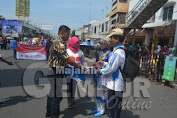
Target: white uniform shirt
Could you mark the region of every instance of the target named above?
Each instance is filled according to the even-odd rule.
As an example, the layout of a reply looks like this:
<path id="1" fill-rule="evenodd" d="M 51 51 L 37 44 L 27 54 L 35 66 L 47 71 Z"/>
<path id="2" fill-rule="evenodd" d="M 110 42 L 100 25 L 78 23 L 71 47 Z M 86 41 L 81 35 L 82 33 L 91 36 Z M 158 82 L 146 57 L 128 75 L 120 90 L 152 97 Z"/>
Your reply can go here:
<path id="1" fill-rule="evenodd" d="M 124 46 L 125 45 L 121 44 L 119 45 L 118 46 L 114 48 L 112 56 L 110 57 L 108 63 L 104 62 L 104 66 L 106 66 L 106 68 L 102 69 L 100 70 L 102 71 L 100 71 L 103 76 L 103 79 L 102 84 L 108 88 L 108 89 L 116 91 L 124 91 L 124 81 L 121 73 L 119 69 L 120 66 L 122 70 L 123 69 L 125 62 L 125 51 L 122 49 L 117 49 L 121 47 L 123 48 Z"/>

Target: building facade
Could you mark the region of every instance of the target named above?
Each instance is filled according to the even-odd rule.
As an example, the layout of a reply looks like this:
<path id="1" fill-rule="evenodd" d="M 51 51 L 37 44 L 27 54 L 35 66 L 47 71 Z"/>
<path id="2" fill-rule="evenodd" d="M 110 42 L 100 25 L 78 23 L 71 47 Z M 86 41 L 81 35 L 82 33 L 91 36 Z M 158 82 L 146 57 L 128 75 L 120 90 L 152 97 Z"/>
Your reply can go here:
<path id="1" fill-rule="evenodd" d="M 104 20 L 100 21 L 95 20 L 91 21 L 91 36 L 90 37 L 91 41 L 91 45 L 96 46 L 99 40 L 103 37 L 104 37 L 109 34 L 110 30 L 111 24 L 109 13 Z"/>
<path id="2" fill-rule="evenodd" d="M 2 19 L 4 20 L 0 20 L 0 35 L 4 36 L 4 37 L 8 36 L 15 37 L 39 37 L 43 35 L 44 36 L 50 36 L 50 35 L 49 31 L 43 30 L 37 27 L 36 27 L 33 25 L 26 22 L 14 20 Z"/>
<path id="3" fill-rule="evenodd" d="M 111 29 L 118 28 L 116 27 L 121 27 L 125 26 L 126 16 L 127 18 L 129 7 L 129 0 L 110 0 L 112 1 L 111 4 L 111 11 L 110 15 Z"/>
<path id="4" fill-rule="evenodd" d="M 168 0 L 168 2 L 163 5 L 155 14 L 148 23 L 144 24 L 142 28 L 151 29 L 153 30 L 153 34 L 155 38 L 155 42 L 154 40 L 155 46 L 154 50 L 155 49 L 157 48 L 157 45 L 165 46 L 166 45 L 176 45 L 175 42 L 175 35 L 177 35 L 175 32 L 177 29 L 176 30 L 177 13 L 177 5 L 176 0 Z M 149 39 L 144 40 L 148 43 Z"/>
<path id="5" fill-rule="evenodd" d="M 158 44 L 162 46 L 167 45 L 174 44 L 175 46 L 175 35 L 177 35 L 175 32 L 176 30 L 177 12 L 177 5 L 176 0 L 169 0 L 154 14 L 152 14 L 148 13 L 152 16 L 151 17 L 141 28 L 138 27 L 139 30 L 141 30 L 141 32 L 139 32 L 139 34 L 144 34 L 144 36 L 142 35 L 142 42 L 147 44 L 148 46 L 152 41 L 155 45 L 154 46 L 154 49 L 156 49 Z M 130 0 L 129 7 L 129 13 L 131 12 L 133 15 L 133 11 L 136 14 L 137 14 L 138 10 L 134 11 L 138 3 L 139 5 L 140 0 Z M 137 33 L 136 31 L 136 35 L 135 37 L 137 42 L 138 38 Z M 145 0 L 142 2 L 147 2 L 147 3 L 151 0 Z M 148 7 L 148 3 L 146 6 Z M 146 17 L 145 15 L 144 17 Z"/>

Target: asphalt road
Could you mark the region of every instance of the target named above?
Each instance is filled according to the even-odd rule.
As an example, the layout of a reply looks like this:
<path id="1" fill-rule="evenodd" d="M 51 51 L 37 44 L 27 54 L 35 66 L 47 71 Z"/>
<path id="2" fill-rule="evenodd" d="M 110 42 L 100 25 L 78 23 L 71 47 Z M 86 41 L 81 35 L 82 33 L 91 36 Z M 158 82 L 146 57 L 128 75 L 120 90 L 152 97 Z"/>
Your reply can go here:
<path id="1" fill-rule="evenodd" d="M 0 63 L 0 81 L 1 85 L 0 90 L 0 101 L 4 101 L 4 105 L 0 105 L 0 118 L 45 118 L 46 106 L 46 102 L 47 98 L 44 93 L 48 91 L 48 89 L 44 92 L 38 93 L 43 97 L 37 96 L 41 98 L 36 98 L 29 96 L 29 90 L 27 93 L 24 88 L 33 86 L 33 84 L 23 85 L 23 81 L 26 76 L 34 80 L 35 85 L 36 84 L 40 83 L 36 80 L 42 76 L 40 72 L 35 73 L 35 75 L 30 74 L 36 69 L 41 71 L 46 65 L 46 61 L 42 61 L 20 60 L 13 60 L 13 50 L 0 50 L 0 54 L 3 54 L 3 57 L 10 61 L 14 63 L 13 67 L 1 62 Z M 128 101 L 132 96 L 135 105 L 145 102 L 146 103 L 152 103 L 148 106 L 152 106 L 148 109 L 144 109 L 134 108 L 136 109 L 129 108 L 130 104 L 122 110 L 121 118 L 177 118 L 177 90 L 173 89 L 169 87 L 163 86 L 157 83 L 151 82 L 146 78 L 137 77 L 135 83 L 128 84 L 126 86 L 131 85 L 129 89 L 127 86 L 127 91 L 124 95 L 124 103 L 128 103 Z M 76 103 L 77 101 L 77 106 L 72 109 L 67 109 L 67 99 L 68 98 L 64 97 L 61 103 L 61 114 L 59 118 L 94 118 L 94 116 L 90 114 L 91 110 L 95 110 L 95 105 L 91 97 L 85 97 L 77 98 Z M 94 59 L 86 59 L 89 64 L 90 65 L 94 64 Z M 142 88 L 143 84 L 136 85 L 136 82 L 143 82 L 146 86 L 144 89 Z M 108 118 L 109 113 L 107 109 L 106 114 L 100 118 Z M 86 84 L 90 82 L 90 77 L 92 76 L 87 76 Z M 42 81 L 42 84 L 48 86 L 47 81 Z M 139 89 L 143 89 L 143 92 L 135 91 Z M 63 90 L 67 89 L 66 88 L 65 83 L 63 86 Z M 141 95 L 138 98 L 137 95 Z"/>

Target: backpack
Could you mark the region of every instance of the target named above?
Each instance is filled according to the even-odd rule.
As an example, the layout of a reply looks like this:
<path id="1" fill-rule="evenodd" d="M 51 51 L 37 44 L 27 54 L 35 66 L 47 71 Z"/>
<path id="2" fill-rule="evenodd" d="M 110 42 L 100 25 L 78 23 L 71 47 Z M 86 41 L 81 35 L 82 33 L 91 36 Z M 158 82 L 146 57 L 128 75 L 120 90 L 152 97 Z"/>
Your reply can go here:
<path id="1" fill-rule="evenodd" d="M 139 72 L 139 69 L 138 62 L 133 58 L 129 55 L 128 58 L 126 55 L 125 64 L 123 70 L 119 67 L 120 71 L 121 71 L 124 81 L 129 82 L 133 81 L 135 79 Z M 120 47 L 120 48 L 117 49 L 123 49 L 124 51 L 124 49 Z"/>

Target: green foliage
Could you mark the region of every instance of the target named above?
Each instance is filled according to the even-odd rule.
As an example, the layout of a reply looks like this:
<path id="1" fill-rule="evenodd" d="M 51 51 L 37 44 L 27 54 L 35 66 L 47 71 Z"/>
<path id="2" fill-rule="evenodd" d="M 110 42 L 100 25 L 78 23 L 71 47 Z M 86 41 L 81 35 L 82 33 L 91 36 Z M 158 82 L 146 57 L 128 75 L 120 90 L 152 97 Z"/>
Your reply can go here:
<path id="1" fill-rule="evenodd" d="M 73 30 L 71 36 L 71 37 L 75 36 L 75 30 Z"/>

